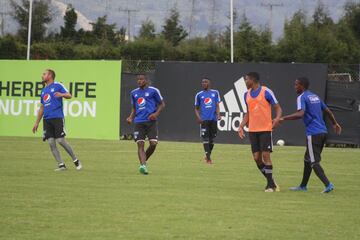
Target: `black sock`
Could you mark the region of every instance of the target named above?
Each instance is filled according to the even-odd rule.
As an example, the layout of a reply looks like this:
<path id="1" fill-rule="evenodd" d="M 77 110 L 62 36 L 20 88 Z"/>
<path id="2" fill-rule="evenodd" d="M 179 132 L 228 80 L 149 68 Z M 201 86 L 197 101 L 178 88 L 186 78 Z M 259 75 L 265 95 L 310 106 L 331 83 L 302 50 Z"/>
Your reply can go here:
<path id="1" fill-rule="evenodd" d="M 303 177 L 302 181 L 300 185 L 302 187 L 306 187 L 308 183 L 312 170 L 311 163 L 306 161 L 304 161 L 304 164 Z"/>
<path id="2" fill-rule="evenodd" d="M 266 177 L 265 172 L 265 166 L 262 162 L 261 164 L 257 164 L 257 166 L 261 173 Z"/>
<path id="3" fill-rule="evenodd" d="M 324 170 L 323 169 L 320 164 L 321 163 L 316 163 L 312 165 L 312 167 L 314 170 L 314 171 L 319 178 L 323 183 L 326 186 L 328 186 L 330 182 L 329 181 L 325 174 Z"/>
<path id="4" fill-rule="evenodd" d="M 74 166 L 79 166 L 79 160 L 77 159 L 74 161 L 72 162 L 76 165 Z"/>
<path id="5" fill-rule="evenodd" d="M 203 143 L 204 148 L 206 156 L 206 157 L 209 161 L 211 158 L 210 159 L 211 151 L 210 144 L 208 143 Z"/>
<path id="6" fill-rule="evenodd" d="M 265 165 L 264 170 L 265 176 L 267 180 L 267 184 L 268 186 L 266 187 L 271 187 L 271 188 L 275 187 L 275 184 L 272 176 L 273 166 L 271 165 Z"/>
<path id="7" fill-rule="evenodd" d="M 214 147 L 214 143 L 212 142 L 209 143 L 210 149 L 210 151 L 212 151 Z"/>

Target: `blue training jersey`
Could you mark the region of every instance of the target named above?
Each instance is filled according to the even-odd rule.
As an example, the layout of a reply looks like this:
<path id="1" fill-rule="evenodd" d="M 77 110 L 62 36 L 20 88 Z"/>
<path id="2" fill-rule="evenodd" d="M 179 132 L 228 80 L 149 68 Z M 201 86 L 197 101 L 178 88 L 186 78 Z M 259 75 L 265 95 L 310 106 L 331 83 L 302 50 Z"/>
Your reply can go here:
<path id="1" fill-rule="evenodd" d="M 41 96 L 41 104 L 43 105 L 44 109 L 43 118 L 45 119 L 64 118 L 63 107 L 63 102 L 62 97 L 56 97 L 53 95 L 57 92 L 63 93 L 67 93 L 68 91 L 64 86 L 64 85 L 58 82 L 54 82 L 47 86 L 46 86 L 42 89 Z"/>
<path id="2" fill-rule="evenodd" d="M 199 107 L 200 109 L 200 115 L 202 120 L 204 120 L 217 121 L 217 117 L 216 112 L 217 104 L 221 101 L 219 92 L 216 90 L 211 89 L 206 91 L 205 90 L 198 92 L 195 97 L 195 106 Z"/>
<path id="3" fill-rule="evenodd" d="M 306 136 L 313 135 L 324 133 L 327 133 L 327 129 L 323 117 L 323 111 L 328 108 L 323 101 L 315 94 L 307 90 L 300 95 L 297 99 L 297 110 L 303 110 L 304 112 L 303 120 L 306 130 Z"/>
<path id="4" fill-rule="evenodd" d="M 272 90 L 268 88 L 266 88 L 265 93 L 265 98 L 271 105 L 275 105 L 278 104 L 278 101 L 275 96 Z M 254 91 L 251 89 L 244 93 L 244 99 L 247 106 L 247 95 L 249 91 L 252 98 L 255 98 L 260 94 L 262 87 L 261 85 L 259 88 Z"/>
<path id="5" fill-rule="evenodd" d="M 135 106 L 135 116 L 134 123 L 148 122 L 152 120 L 149 120 L 149 116 L 153 113 L 157 111 L 157 108 L 159 104 L 163 101 L 163 97 L 162 97 L 160 92 L 157 88 L 149 86 L 143 89 L 139 88 L 135 89 L 131 92 L 131 103 L 134 108 Z"/>

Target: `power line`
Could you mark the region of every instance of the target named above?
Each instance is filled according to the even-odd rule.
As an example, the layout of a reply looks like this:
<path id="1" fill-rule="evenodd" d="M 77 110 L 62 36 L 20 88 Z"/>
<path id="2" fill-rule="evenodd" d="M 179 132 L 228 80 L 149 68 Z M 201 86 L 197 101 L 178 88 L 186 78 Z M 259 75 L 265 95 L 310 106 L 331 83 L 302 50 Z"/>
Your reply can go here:
<path id="1" fill-rule="evenodd" d="M 122 12 L 126 12 L 127 14 L 128 21 L 127 32 L 128 36 L 128 40 L 131 41 L 131 29 L 130 31 L 131 25 L 131 14 L 137 12 L 138 12 L 140 11 L 136 9 L 124 8 L 126 9 L 120 8 L 119 7 L 119 11 Z"/>
<path id="2" fill-rule="evenodd" d="M 8 12 L 0 12 L 0 22 L 1 20 L 0 25 L 1 36 L 4 36 L 5 32 L 4 33 L 5 27 L 5 16 L 9 16 L 11 14 Z"/>
<path id="3" fill-rule="evenodd" d="M 269 23 L 270 32 L 272 32 L 273 26 L 273 8 L 276 7 L 282 7 L 285 5 L 282 3 L 261 3 L 261 6 L 268 8 L 269 8 L 270 12 L 270 16 Z"/>

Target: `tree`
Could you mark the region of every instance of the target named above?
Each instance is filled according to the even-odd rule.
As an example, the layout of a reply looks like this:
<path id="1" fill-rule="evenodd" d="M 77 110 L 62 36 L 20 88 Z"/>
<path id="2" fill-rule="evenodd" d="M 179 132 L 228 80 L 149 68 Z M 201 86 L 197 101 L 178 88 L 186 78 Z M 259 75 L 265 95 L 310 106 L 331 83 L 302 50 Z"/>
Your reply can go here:
<path id="1" fill-rule="evenodd" d="M 319 2 L 314 12 L 313 17 L 313 25 L 317 28 L 319 28 L 323 26 L 328 26 L 333 25 L 333 20 L 332 20 L 328 11 L 322 2 Z"/>
<path id="2" fill-rule="evenodd" d="M 93 27 L 92 33 L 98 42 L 103 43 L 105 42 L 103 41 L 108 41 L 114 44 L 118 43 L 118 41 L 116 29 L 116 24 L 108 24 L 107 21 L 107 17 L 105 14 L 103 17 L 99 17 L 95 23 L 91 23 L 91 24 Z"/>
<path id="3" fill-rule="evenodd" d="M 177 7 L 173 7 L 170 12 L 170 16 L 165 20 L 165 25 L 163 25 L 163 27 L 162 34 L 164 38 L 174 46 L 177 46 L 182 40 L 188 36 L 187 32 L 181 24 L 180 26 L 179 13 L 176 8 Z"/>
<path id="4" fill-rule="evenodd" d="M 148 19 L 144 21 L 143 20 L 141 27 L 139 31 L 139 39 L 154 39 L 156 36 L 155 32 L 156 32 L 155 28 L 155 24 L 150 20 Z"/>
<path id="5" fill-rule="evenodd" d="M 61 27 L 60 32 L 60 36 L 62 39 L 71 40 L 75 39 L 76 38 L 76 34 L 77 32 L 75 28 L 77 23 L 77 14 L 75 10 L 71 4 L 70 3 L 67 7 L 66 12 L 63 19 L 64 19 L 64 27 Z"/>
<path id="6" fill-rule="evenodd" d="M 355 34 L 360 44 L 360 3 L 350 2 L 349 2 L 345 5 L 344 9 L 345 11 L 344 20 Z"/>
<path id="7" fill-rule="evenodd" d="M 32 26 L 31 37 L 33 42 L 39 42 L 43 40 L 47 29 L 45 24 L 51 23 L 52 19 L 51 13 L 49 9 L 49 0 L 34 0 L 33 3 Z M 27 41 L 28 30 L 29 12 L 29 0 L 22 0 L 21 4 L 16 3 L 14 0 L 11 0 L 11 5 L 14 10 L 13 17 L 20 25 L 18 32 L 18 35 L 24 43 Z"/>

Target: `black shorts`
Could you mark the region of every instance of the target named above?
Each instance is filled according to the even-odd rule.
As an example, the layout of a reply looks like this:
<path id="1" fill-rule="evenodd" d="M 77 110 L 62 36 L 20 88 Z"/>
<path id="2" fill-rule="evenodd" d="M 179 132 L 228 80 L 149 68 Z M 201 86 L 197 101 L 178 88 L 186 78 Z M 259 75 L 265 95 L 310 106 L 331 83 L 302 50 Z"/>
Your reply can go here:
<path id="1" fill-rule="evenodd" d="M 217 135 L 217 121 L 216 121 L 207 120 L 202 122 L 200 127 L 201 133 L 200 131 L 201 137 L 202 137 L 204 141 L 209 141 L 210 139 L 214 139 Z"/>
<path id="2" fill-rule="evenodd" d="M 304 162 L 305 161 L 313 163 L 317 163 L 321 161 L 321 154 L 326 140 L 327 134 L 323 133 L 324 134 L 320 134 L 307 136 L 306 143 L 307 141 L 307 146 L 304 158 Z"/>
<path id="3" fill-rule="evenodd" d="M 135 142 L 141 141 L 145 141 L 146 137 L 151 141 L 157 141 L 158 137 L 158 133 L 157 122 L 155 121 L 148 121 L 150 122 L 136 123 L 134 133 L 134 138 Z"/>
<path id="4" fill-rule="evenodd" d="M 266 131 L 262 132 L 249 132 L 249 136 L 251 144 L 251 148 L 253 153 L 258 152 L 272 152 L 273 145 L 272 138 L 272 132 L 270 131 Z"/>
<path id="5" fill-rule="evenodd" d="M 44 119 L 43 122 L 43 139 L 44 141 L 50 138 L 61 138 L 66 136 L 64 120 L 63 118 L 56 118 L 52 119 Z"/>

